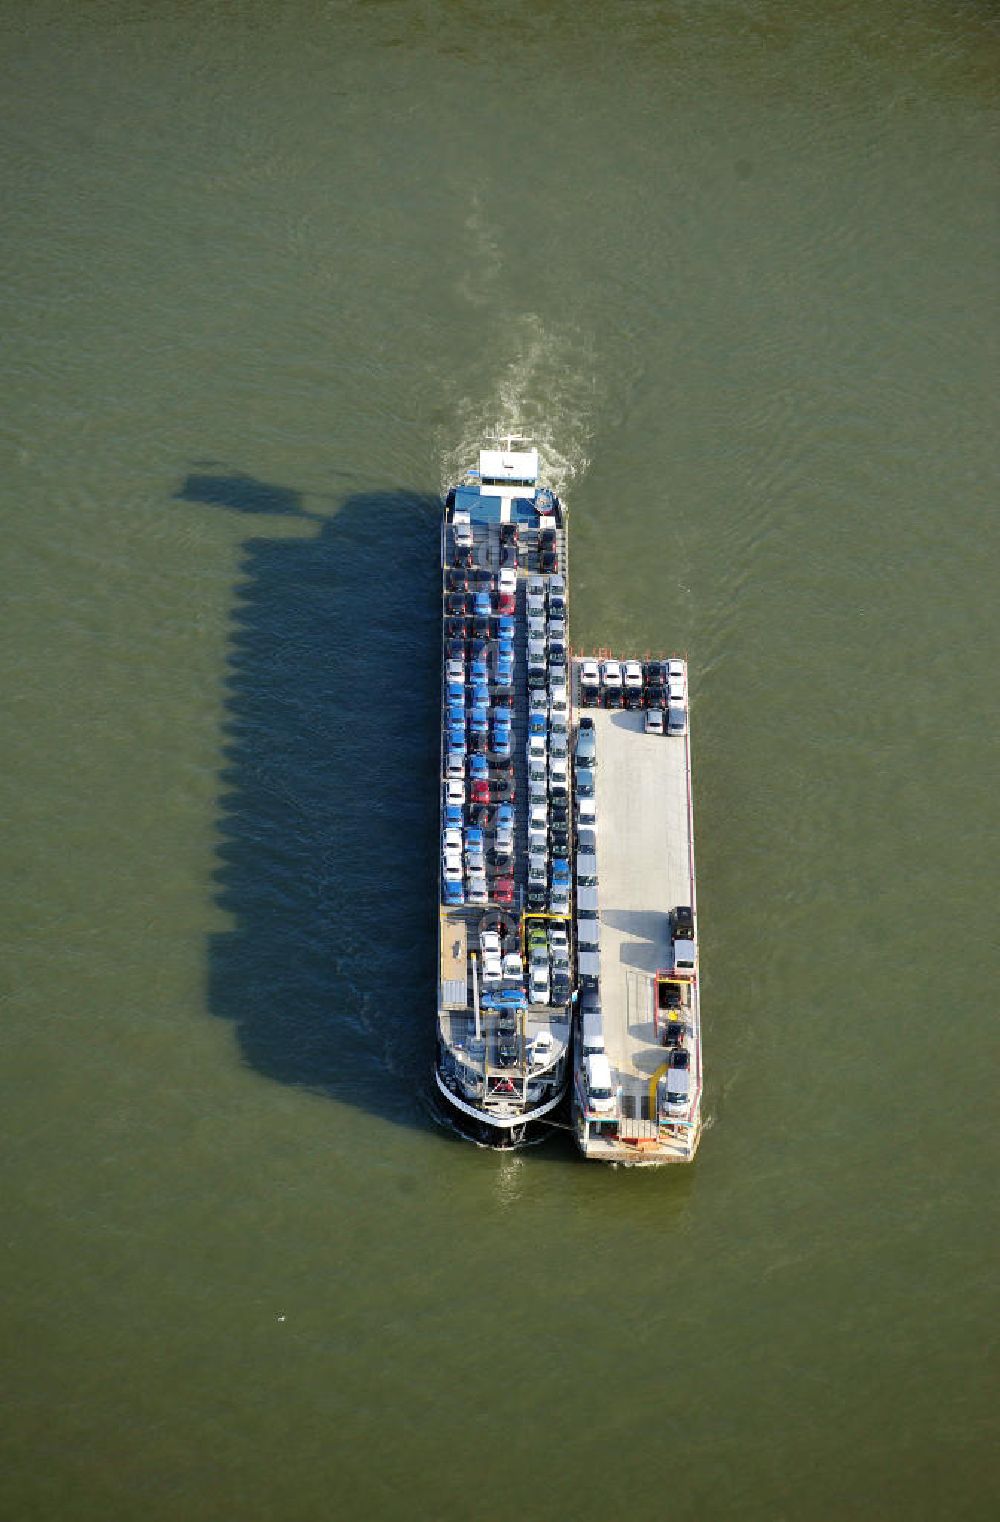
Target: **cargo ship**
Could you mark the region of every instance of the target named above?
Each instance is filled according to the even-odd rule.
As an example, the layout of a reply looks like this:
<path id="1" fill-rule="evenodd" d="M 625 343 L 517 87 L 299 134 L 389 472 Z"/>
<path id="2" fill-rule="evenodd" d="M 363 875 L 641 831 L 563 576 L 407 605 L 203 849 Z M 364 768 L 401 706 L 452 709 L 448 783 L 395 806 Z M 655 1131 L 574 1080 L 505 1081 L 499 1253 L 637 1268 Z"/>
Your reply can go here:
<path id="1" fill-rule="evenodd" d="M 449 1114 L 478 1140 L 494 1146 L 518 1146 L 549 1125 L 568 1125 L 584 1158 L 631 1164 L 689 1161 L 700 1140 L 702 1082 L 687 666 L 679 657 L 640 660 L 573 656 L 568 642 L 568 515 L 557 494 L 539 481 L 539 453 L 509 436 L 447 493 L 441 531 L 442 619 L 440 898 L 436 1082 Z"/>

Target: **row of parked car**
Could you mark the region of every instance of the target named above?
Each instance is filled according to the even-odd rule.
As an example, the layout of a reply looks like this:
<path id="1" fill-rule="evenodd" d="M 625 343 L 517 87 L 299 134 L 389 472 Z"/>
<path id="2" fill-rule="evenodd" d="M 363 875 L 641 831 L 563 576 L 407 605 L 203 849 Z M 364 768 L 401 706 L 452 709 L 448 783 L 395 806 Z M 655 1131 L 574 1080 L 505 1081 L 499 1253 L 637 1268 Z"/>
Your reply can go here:
<path id="1" fill-rule="evenodd" d="M 445 577 L 446 654 L 444 724 L 444 831 L 442 841 L 442 897 L 447 906 L 514 904 L 513 858 L 515 785 L 512 746 L 516 565 L 501 569 L 498 577 L 474 563 L 472 532 L 467 515 L 456 514 L 452 526 L 454 548 L 461 552 Z"/>
<path id="2" fill-rule="evenodd" d="M 531 577 L 526 588 L 527 635 L 526 657 L 529 704 L 526 760 L 528 779 L 528 864 L 526 894 L 528 909 L 569 916 L 571 892 L 568 741 L 569 707 L 567 659 L 565 581 L 560 575 Z"/>
<path id="3" fill-rule="evenodd" d="M 686 663 L 677 657 L 667 660 L 644 661 L 608 659 L 602 662 L 592 659 L 583 660 L 580 670 L 580 706 L 656 710 L 666 715 L 666 733 L 685 733 L 687 726 L 687 676 Z"/>
<path id="4" fill-rule="evenodd" d="M 556 924 L 545 925 L 529 923 L 526 935 L 526 950 L 528 961 L 528 988 L 529 1000 L 532 1005 L 564 1006 L 570 999 L 572 984 L 569 937 L 565 926 Z"/>

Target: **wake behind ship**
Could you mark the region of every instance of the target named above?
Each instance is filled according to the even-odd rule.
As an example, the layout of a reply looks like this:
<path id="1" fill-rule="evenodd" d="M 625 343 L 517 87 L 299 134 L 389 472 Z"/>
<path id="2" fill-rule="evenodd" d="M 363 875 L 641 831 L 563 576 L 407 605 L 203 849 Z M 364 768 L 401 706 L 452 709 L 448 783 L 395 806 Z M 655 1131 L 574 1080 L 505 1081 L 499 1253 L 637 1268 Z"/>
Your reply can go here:
<path id="1" fill-rule="evenodd" d="M 441 781 L 441 880 L 436 1081 L 454 1115 L 492 1145 L 516 1145 L 554 1113 L 569 1088 L 574 1136 L 584 1157 L 621 1164 L 684 1162 L 693 1159 L 701 1136 L 702 1066 L 687 665 L 681 657 L 639 659 L 571 656 L 568 641 L 568 538 L 564 505 L 538 482 L 538 454 L 506 446 L 480 452 L 478 468 L 448 494 L 441 534 L 443 618 Z"/>

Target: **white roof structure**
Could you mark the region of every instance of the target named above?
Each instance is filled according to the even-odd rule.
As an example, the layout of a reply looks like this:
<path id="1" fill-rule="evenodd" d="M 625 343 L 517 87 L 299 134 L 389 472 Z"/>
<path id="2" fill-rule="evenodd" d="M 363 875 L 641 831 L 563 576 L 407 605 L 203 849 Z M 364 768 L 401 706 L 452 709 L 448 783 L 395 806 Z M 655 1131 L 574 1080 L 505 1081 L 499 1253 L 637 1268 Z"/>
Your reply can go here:
<path id="1" fill-rule="evenodd" d="M 517 452 L 490 450 L 481 450 L 479 457 L 479 471 L 482 482 L 509 482 L 519 484 L 529 483 L 534 484 L 538 476 L 538 450 Z"/>

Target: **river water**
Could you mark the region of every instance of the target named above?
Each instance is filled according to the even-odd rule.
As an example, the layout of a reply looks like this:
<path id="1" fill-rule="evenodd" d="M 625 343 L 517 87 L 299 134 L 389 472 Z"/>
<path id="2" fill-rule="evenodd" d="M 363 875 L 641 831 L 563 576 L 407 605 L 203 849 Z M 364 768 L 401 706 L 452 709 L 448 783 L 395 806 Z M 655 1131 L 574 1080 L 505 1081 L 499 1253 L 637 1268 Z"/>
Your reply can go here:
<path id="1" fill-rule="evenodd" d="M 5 352 L 4 621 L 4 1415 L 0 1514 L 13 1520 L 377 1519 L 969 1519 L 996 1515 L 992 1136 L 994 801 L 998 124 L 996 11 L 977 0 L 705 0 L 168 4 L 9 0 L 0 23 Z M 690 1171 L 620 1174 L 579 1163 L 565 1135 L 515 1156 L 463 1144 L 436 1122 L 430 1085 L 435 945 L 438 493 L 495 427 L 531 431 L 571 509 L 573 642 L 690 653 L 709 1127 Z"/>

